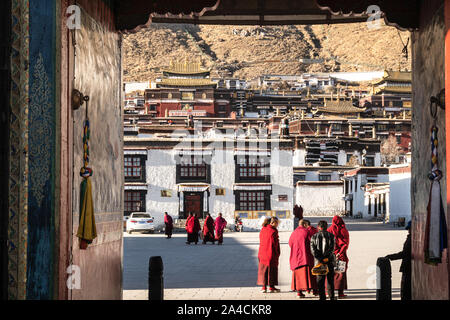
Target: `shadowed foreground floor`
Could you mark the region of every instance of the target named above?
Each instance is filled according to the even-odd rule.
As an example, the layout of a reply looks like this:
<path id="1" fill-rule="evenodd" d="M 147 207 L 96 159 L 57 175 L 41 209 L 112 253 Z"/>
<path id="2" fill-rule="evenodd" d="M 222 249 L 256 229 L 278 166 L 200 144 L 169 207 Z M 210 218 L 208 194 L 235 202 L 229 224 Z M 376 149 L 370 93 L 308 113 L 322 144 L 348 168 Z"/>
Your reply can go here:
<path id="1" fill-rule="evenodd" d="M 209 244 L 185 245 L 186 238 L 184 234 L 174 234 L 173 239 L 166 239 L 163 234 L 142 234 L 124 235 L 124 300 L 148 299 L 148 261 L 151 256 L 161 256 L 164 264 L 164 281 L 165 289 L 164 296 L 166 300 L 188 299 L 201 300 L 231 300 L 296 299 L 295 294 L 290 291 L 291 272 L 289 266 L 289 249 L 288 242 L 291 232 L 280 232 L 281 252 L 279 271 L 279 278 L 281 293 L 263 294 L 256 285 L 257 269 L 257 255 L 259 244 L 259 232 L 245 232 L 241 233 L 225 233 L 223 246 Z M 347 299 L 375 299 L 375 266 L 377 258 L 401 250 L 407 233 L 405 230 L 380 223 L 372 223 L 367 221 L 346 219 L 350 235 L 348 282 Z M 400 261 L 392 261 L 392 275 L 393 299 L 399 299 L 399 292 L 401 275 L 399 271 Z M 322 218 L 309 218 L 314 226 Z M 315 297 L 309 297 L 305 299 L 318 299 Z"/>

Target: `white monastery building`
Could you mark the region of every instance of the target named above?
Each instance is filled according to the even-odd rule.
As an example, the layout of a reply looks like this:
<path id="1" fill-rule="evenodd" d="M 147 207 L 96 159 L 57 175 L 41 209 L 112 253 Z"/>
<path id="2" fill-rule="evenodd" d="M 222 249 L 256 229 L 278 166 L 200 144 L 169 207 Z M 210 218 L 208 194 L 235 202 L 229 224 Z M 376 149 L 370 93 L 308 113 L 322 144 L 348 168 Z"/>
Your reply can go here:
<path id="1" fill-rule="evenodd" d="M 233 224 L 236 216 L 241 217 L 246 230 L 260 230 L 259 221 L 262 216 L 277 216 L 281 221 L 279 230 L 292 230 L 293 226 L 292 210 L 293 206 L 293 182 L 292 159 L 293 141 L 267 137 L 261 139 L 218 134 L 211 137 L 187 135 L 162 138 L 141 136 L 125 137 L 125 214 L 138 211 L 146 211 L 154 217 L 156 225 L 163 225 L 163 212 L 168 212 L 174 219 L 185 219 L 190 211 L 202 218 L 209 212 L 214 219 L 221 212 L 229 224 Z"/>

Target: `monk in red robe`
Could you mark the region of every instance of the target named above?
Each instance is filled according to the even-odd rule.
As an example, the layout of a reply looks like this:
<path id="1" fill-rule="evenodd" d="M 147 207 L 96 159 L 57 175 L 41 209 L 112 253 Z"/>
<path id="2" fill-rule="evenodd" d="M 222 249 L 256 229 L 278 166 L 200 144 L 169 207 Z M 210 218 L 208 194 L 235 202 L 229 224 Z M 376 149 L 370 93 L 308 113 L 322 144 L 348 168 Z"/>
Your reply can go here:
<path id="1" fill-rule="evenodd" d="M 187 244 L 191 244 L 189 243 L 193 242 L 196 244 L 198 243 L 198 233 L 201 229 L 199 221 L 196 215 L 195 214 L 191 214 L 186 223 L 186 228 L 188 235 L 188 239 L 186 243 Z"/>
<path id="2" fill-rule="evenodd" d="M 308 233 L 308 240 L 311 240 L 311 238 L 314 234 L 318 232 L 317 228 L 316 228 L 313 226 L 311 224 L 309 220 L 303 220 L 303 226 L 307 229 Z"/>
<path id="3" fill-rule="evenodd" d="M 165 234 L 166 234 L 168 239 L 171 238 L 173 230 L 173 220 L 171 216 L 166 212 L 165 211 L 164 216 L 165 230 Z"/>
<path id="4" fill-rule="evenodd" d="M 202 233 L 203 231 L 203 244 L 205 244 L 208 242 L 212 242 L 213 244 L 215 243 L 214 230 L 215 224 L 213 219 L 209 213 L 208 213 L 204 222 L 203 228 Z"/>
<path id="5" fill-rule="evenodd" d="M 185 227 L 187 234 L 187 240 L 186 244 L 190 244 L 190 241 L 189 240 L 191 239 L 190 235 L 188 231 L 188 223 L 191 218 L 192 218 L 192 214 L 193 213 L 189 212 L 186 220 Z"/>
<path id="6" fill-rule="evenodd" d="M 292 271 L 292 279 L 291 290 L 296 291 L 298 299 L 305 297 L 302 291 L 312 292 L 310 290 L 317 291 L 317 284 L 314 277 L 311 273 L 311 270 L 314 266 L 314 258 L 311 252 L 310 243 L 310 238 L 308 230 L 305 228 L 305 224 L 303 222 L 291 235 L 289 241 L 289 245 L 291 249 L 290 256 L 290 267 Z"/>
<path id="7" fill-rule="evenodd" d="M 326 230 L 331 233 L 335 236 L 335 250 L 336 262 L 341 261 L 345 262 L 345 271 L 341 272 L 335 272 L 335 287 L 338 291 L 338 298 L 345 298 L 346 296 L 343 291 L 347 289 L 347 279 L 346 274 L 348 267 L 348 260 L 347 252 L 349 245 L 349 233 L 342 218 L 338 216 L 334 216 L 332 221 L 332 225 Z"/>
<path id="8" fill-rule="evenodd" d="M 222 217 L 222 213 L 219 213 L 219 214 L 215 221 L 215 230 L 216 234 L 215 239 L 218 240 L 218 245 L 222 245 L 223 241 L 223 233 L 225 228 L 227 224 L 227 221 Z"/>
<path id="9" fill-rule="evenodd" d="M 269 292 L 280 292 L 280 290 L 274 286 L 278 284 L 278 268 L 280 252 L 280 245 L 277 227 L 279 223 L 278 218 L 272 217 L 264 220 L 263 226 L 260 232 L 260 245 L 258 255 L 259 264 L 258 269 L 258 276 L 257 285 L 261 285 L 263 294 L 267 292 L 267 286 L 269 286 Z"/>

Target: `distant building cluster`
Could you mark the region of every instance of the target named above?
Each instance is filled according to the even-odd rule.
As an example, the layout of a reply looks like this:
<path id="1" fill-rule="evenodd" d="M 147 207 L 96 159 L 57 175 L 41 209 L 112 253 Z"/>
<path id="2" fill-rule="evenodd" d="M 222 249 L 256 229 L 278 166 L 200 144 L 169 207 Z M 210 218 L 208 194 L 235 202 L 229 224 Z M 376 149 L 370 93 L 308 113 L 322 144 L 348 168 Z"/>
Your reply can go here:
<path id="1" fill-rule="evenodd" d="M 305 215 L 342 215 L 378 218 L 389 221 L 410 215 L 409 204 L 411 129 L 411 73 L 399 71 L 360 73 L 303 74 L 298 76 L 280 75 L 264 75 L 251 81 L 236 79 L 211 77 L 211 71 L 201 67 L 200 63 L 172 62 L 154 82 L 125 84 L 124 126 L 125 142 L 125 215 L 139 211 L 150 212 L 157 223 L 163 224 L 163 213 L 168 212 L 177 219 L 184 219 L 190 211 L 202 217 L 207 213 L 216 216 L 220 211 L 229 222 L 239 215 L 247 229 L 258 229 L 258 221 L 263 216 L 278 216 L 281 220 L 280 229 L 292 230 L 293 224 L 293 206 L 297 204 L 303 207 Z M 394 193 L 396 202 L 391 204 Z"/>

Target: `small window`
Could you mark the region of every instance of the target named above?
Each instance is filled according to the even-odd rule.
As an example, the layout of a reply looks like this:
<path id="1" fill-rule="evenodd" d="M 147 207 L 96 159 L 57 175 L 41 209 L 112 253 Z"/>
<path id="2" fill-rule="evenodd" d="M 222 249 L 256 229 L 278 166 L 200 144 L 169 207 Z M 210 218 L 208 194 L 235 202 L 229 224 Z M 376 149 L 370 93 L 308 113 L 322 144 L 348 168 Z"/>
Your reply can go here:
<path id="1" fill-rule="evenodd" d="M 281 202 L 287 202 L 288 200 L 288 195 L 284 195 L 285 194 L 281 195 L 278 195 L 278 201 Z"/>
<path id="2" fill-rule="evenodd" d="M 366 166 L 372 167 L 375 166 L 375 160 L 374 162 L 375 158 L 373 157 L 366 157 Z"/>
<path id="3" fill-rule="evenodd" d="M 347 158 L 346 162 L 349 163 L 351 158 L 352 158 L 353 154 L 350 153 L 345 156 L 347 157 L 346 160 Z"/>
<path id="4" fill-rule="evenodd" d="M 251 179 L 249 178 L 263 179 L 267 175 L 269 166 L 269 162 L 265 161 L 265 158 L 261 157 L 251 157 L 247 156 L 243 157 L 237 157 L 238 175 L 240 179 Z"/>
<path id="5" fill-rule="evenodd" d="M 306 181 L 306 175 L 299 175 L 298 177 L 298 181 Z"/>
<path id="6" fill-rule="evenodd" d="M 192 92 L 182 92 L 182 100 L 190 100 L 190 101 L 194 100 L 194 93 Z"/>
<path id="7" fill-rule="evenodd" d="M 319 181 L 331 181 L 331 175 L 319 175 Z"/>
<path id="8" fill-rule="evenodd" d="M 124 161 L 125 173 L 124 171 L 125 178 L 136 179 L 141 179 L 143 176 L 143 166 L 144 164 L 141 157 L 126 156 L 124 157 Z"/>
<path id="9" fill-rule="evenodd" d="M 130 191 L 126 190 L 124 196 L 124 211 L 127 212 L 135 212 L 144 211 L 145 213 L 145 197 L 146 193 L 145 192 L 137 191 Z"/>
<path id="10" fill-rule="evenodd" d="M 265 195 L 264 191 L 243 191 L 239 193 L 239 199 L 238 197 L 240 210 L 248 211 L 265 210 L 270 210 L 270 209 L 266 207 Z"/>
<path id="11" fill-rule="evenodd" d="M 179 166 L 180 170 L 180 176 L 182 179 L 193 178 L 197 178 L 201 179 L 202 178 L 206 179 L 207 175 L 207 166 L 202 157 L 194 156 L 188 156 L 183 158 Z"/>
<path id="12" fill-rule="evenodd" d="M 142 213 L 134 213 L 130 216 L 133 218 L 151 218 L 150 214 Z"/>
<path id="13" fill-rule="evenodd" d="M 172 197 L 172 190 L 161 190 L 161 197 Z"/>
<path id="14" fill-rule="evenodd" d="M 219 189 L 216 189 L 216 196 L 225 196 L 225 189 L 221 188 L 217 188 Z"/>

